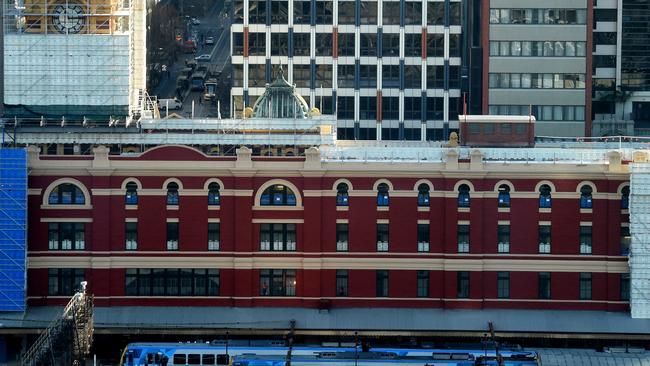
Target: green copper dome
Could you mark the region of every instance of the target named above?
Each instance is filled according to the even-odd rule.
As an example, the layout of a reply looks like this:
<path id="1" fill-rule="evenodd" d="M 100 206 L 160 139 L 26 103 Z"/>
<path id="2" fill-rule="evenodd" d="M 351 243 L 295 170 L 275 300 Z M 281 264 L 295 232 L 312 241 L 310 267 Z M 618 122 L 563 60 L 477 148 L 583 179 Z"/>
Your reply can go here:
<path id="1" fill-rule="evenodd" d="M 287 82 L 284 78 L 282 68 L 280 68 L 276 79 L 272 83 L 267 85 L 264 94 L 258 98 L 253 107 L 252 118 L 289 118 L 293 119 L 300 118 L 307 118 L 309 114 L 309 110 L 308 105 L 304 99 L 296 92 L 295 87 Z"/>

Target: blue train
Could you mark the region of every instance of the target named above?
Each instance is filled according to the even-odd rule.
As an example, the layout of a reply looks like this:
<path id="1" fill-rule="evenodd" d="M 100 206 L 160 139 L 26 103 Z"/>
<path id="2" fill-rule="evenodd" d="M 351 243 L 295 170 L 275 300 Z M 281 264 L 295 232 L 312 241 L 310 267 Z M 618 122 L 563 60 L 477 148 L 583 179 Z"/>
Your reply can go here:
<path id="1" fill-rule="evenodd" d="M 494 350 L 467 349 L 420 349 L 398 348 L 374 348 L 366 352 L 354 347 L 315 347 L 293 346 L 292 351 L 291 366 L 475 366 L 479 365 L 512 366 L 540 366 L 539 355 L 534 351 L 503 350 L 499 352 L 498 360 Z M 288 348 L 281 346 L 252 347 L 232 346 L 226 348 L 224 344 L 198 343 L 132 343 L 127 346 L 122 355 L 120 366 L 171 366 L 184 365 L 265 366 L 285 366 Z"/>

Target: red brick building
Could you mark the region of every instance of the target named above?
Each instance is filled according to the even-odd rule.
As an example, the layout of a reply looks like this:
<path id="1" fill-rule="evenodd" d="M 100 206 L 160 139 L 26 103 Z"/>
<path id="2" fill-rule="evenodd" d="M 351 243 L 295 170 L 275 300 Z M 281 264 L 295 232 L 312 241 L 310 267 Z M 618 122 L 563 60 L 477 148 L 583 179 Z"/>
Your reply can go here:
<path id="1" fill-rule="evenodd" d="M 108 156 L 106 148 L 96 148 L 93 156 L 39 156 L 35 148 L 30 149 L 28 298 L 30 307 L 64 304 L 80 279 L 87 279 L 97 307 L 164 306 L 343 309 L 350 308 L 525 309 L 587 310 L 624 312 L 628 311 L 629 274 L 626 243 L 629 239 L 627 200 L 630 173 L 620 154 L 601 150 L 599 158 L 577 164 L 569 160 L 537 161 L 493 161 L 494 150 L 474 151 L 466 158 L 456 150 L 433 149 L 442 159 L 410 161 L 405 148 L 400 161 L 337 159 L 333 149 L 308 149 L 303 157 L 256 157 L 243 147 L 235 157 L 210 157 L 190 147 L 165 146 L 131 156 Z"/>

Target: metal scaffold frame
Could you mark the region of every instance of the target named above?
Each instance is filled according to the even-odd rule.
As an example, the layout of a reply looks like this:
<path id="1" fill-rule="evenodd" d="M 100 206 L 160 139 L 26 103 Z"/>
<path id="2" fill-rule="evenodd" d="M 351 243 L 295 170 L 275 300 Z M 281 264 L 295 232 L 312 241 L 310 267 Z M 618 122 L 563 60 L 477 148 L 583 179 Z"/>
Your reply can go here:
<path id="1" fill-rule="evenodd" d="M 629 208 L 631 243 L 629 263 L 630 269 L 630 305 L 632 318 L 650 318 L 650 163 L 633 163 L 631 167 L 630 190 L 630 203 Z"/>
<path id="2" fill-rule="evenodd" d="M 16 311 L 21 312 L 25 311 L 26 305 L 25 293 L 26 289 L 26 250 L 27 214 L 27 174 L 26 151 L 22 149 L 0 148 L 0 311 Z"/>

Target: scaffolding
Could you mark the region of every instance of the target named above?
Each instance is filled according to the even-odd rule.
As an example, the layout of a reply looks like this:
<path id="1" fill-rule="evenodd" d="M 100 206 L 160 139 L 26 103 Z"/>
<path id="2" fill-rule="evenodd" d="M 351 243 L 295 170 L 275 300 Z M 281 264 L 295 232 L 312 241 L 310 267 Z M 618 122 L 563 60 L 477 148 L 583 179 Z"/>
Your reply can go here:
<path id="1" fill-rule="evenodd" d="M 26 307 L 25 295 L 26 287 L 26 241 L 27 219 L 27 174 L 26 151 L 22 149 L 0 148 L 0 311 L 11 311 L 24 312 Z"/>
<path id="2" fill-rule="evenodd" d="M 136 66 L 140 70 L 146 70 L 145 57 L 133 57 L 133 39 L 147 37 L 143 26 L 138 29 L 143 35 L 132 36 L 133 31 L 130 19 L 134 11 L 130 0 L 3 0 L 4 72 L 4 100 L 7 115 L 46 117 L 59 115 L 74 116 L 110 115 L 127 116 L 131 89 L 141 87 L 142 82 L 132 86 L 131 74 L 133 61 L 143 63 Z M 141 42 L 136 44 L 135 54 L 143 55 L 147 52 Z M 144 5 L 136 13 L 144 12 Z"/>
<path id="3" fill-rule="evenodd" d="M 632 318 L 650 318 L 650 163 L 644 162 L 635 162 L 631 167 L 630 192 L 630 203 L 629 207 L 631 242 L 629 263 L 630 269 L 630 306 Z"/>
<path id="4" fill-rule="evenodd" d="M 47 365 L 51 366 L 64 365 L 83 365 L 92 345 L 94 327 L 93 316 L 94 307 L 92 295 L 86 294 L 86 281 L 81 283 L 81 290 L 75 294 L 63 310 L 62 314 L 51 322 L 22 357 L 22 366 L 34 366 Z"/>

